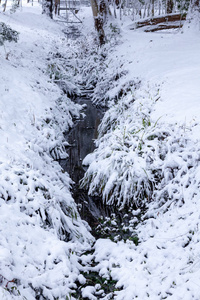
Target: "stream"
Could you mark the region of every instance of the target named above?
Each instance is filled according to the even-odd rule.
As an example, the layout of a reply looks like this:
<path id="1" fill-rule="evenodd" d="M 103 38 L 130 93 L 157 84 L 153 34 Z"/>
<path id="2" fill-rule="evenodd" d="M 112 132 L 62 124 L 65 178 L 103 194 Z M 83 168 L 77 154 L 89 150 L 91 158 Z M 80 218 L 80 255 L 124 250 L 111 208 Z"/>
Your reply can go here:
<path id="1" fill-rule="evenodd" d="M 104 205 L 101 198 L 88 195 L 87 191 L 79 188 L 79 182 L 83 177 L 87 169 L 82 164 L 83 159 L 90 153 L 94 151 L 95 147 L 94 142 L 98 134 L 98 126 L 100 123 L 104 113 L 103 109 L 100 109 L 93 105 L 91 99 L 84 97 L 75 99 L 75 102 L 85 106 L 84 112 L 85 116 L 78 120 L 76 122 L 72 129 L 66 135 L 66 140 L 70 145 L 67 150 L 68 158 L 64 160 L 60 160 L 59 162 L 62 167 L 70 176 L 74 182 L 72 189 L 72 195 L 77 205 L 81 218 L 86 221 L 90 225 L 92 234 L 96 239 L 101 238 L 109 238 L 115 241 L 123 239 L 124 240 L 131 239 L 137 244 L 138 240 L 134 230 L 135 224 L 129 223 L 132 218 L 132 213 L 126 208 L 120 210 L 113 206 Z M 130 232 L 130 227 L 132 228 Z"/>
<path id="2" fill-rule="evenodd" d="M 101 197 L 90 196 L 86 190 L 80 188 L 79 183 L 88 168 L 82 165 L 82 161 L 87 155 L 95 150 L 95 140 L 98 136 L 98 127 L 103 117 L 105 111 L 93 105 L 90 98 L 82 96 L 74 100 L 74 102 L 85 106 L 83 112 L 85 116 L 75 121 L 74 125 L 71 129 L 65 136 L 66 140 L 69 145 L 67 149 L 68 159 L 58 160 L 63 170 L 67 172 L 74 183 L 71 191 L 73 198 L 76 202 L 79 213 L 82 219 L 88 223 L 91 229 L 91 233 L 96 239 L 103 238 L 108 238 L 115 242 L 122 240 L 130 240 L 136 245 L 138 245 L 139 241 L 135 228 L 141 216 L 139 215 L 133 219 L 132 209 L 128 208 L 120 210 L 113 205 L 112 206 L 104 205 Z M 77 287 L 76 292 L 72 295 L 77 299 L 82 299 L 82 287 L 93 286 L 95 290 L 97 285 L 100 285 L 104 295 L 113 295 L 113 292 L 116 291 L 116 282 L 111 278 L 106 280 L 93 268 L 97 262 L 91 261 L 90 271 L 82 274 L 87 281 L 84 283 L 76 282 Z M 100 299 L 102 298 L 97 289 L 96 299 Z M 88 252 L 91 256 L 94 252 L 94 247 Z M 74 37 L 72 29 L 72 36 L 76 39 L 78 36 L 78 32 Z"/>
<path id="3" fill-rule="evenodd" d="M 114 211 L 113 207 L 103 205 L 102 201 L 100 197 L 94 197 L 88 195 L 87 191 L 79 188 L 79 181 L 82 179 L 87 168 L 82 165 L 82 162 L 85 157 L 95 149 L 95 145 L 94 142 L 97 137 L 98 133 L 98 125 L 99 125 L 104 113 L 103 109 L 100 109 L 93 105 L 91 99 L 84 97 L 80 98 L 76 98 L 75 102 L 82 105 L 84 104 L 86 108 L 84 110 L 85 117 L 83 117 L 77 121 L 71 130 L 66 135 L 66 140 L 70 145 L 67 150 L 68 158 L 64 160 L 60 160 L 59 162 L 63 169 L 68 172 L 68 173 L 74 182 L 72 189 L 72 195 L 74 199 L 77 204 L 80 215 L 83 220 L 87 221 L 91 228 L 91 232 L 96 238 L 100 238 L 100 234 L 96 231 L 96 227 L 99 223 L 99 220 L 102 218 L 110 217 Z"/>

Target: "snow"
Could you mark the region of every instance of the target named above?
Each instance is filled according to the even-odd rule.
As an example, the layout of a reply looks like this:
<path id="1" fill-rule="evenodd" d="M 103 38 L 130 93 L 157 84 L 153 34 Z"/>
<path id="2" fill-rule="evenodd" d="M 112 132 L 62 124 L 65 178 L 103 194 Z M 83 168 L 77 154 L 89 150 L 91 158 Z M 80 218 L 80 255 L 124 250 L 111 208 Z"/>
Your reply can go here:
<path id="1" fill-rule="evenodd" d="M 0 175 L 0 299 L 35 299 L 40 296 L 41 290 L 45 299 L 74 299 L 73 295 L 79 281 L 83 298 L 92 299 L 141 300 L 150 299 L 154 300 L 169 299 L 175 300 L 200 299 L 199 280 L 200 276 L 199 265 L 199 188 L 200 184 L 199 133 L 200 55 L 200 37 L 197 24 L 186 22 L 182 30 L 146 33 L 141 30 L 130 30 L 130 20 L 124 17 L 119 36 L 109 33 L 110 41 L 103 49 L 97 49 L 93 43 L 91 28 L 93 23 L 89 8 L 81 12 L 84 17 L 81 27 L 83 37 L 78 43 L 67 38 L 63 31 L 66 25 L 51 20 L 41 13 L 41 7 L 34 2 L 33 6 L 28 4 L 12 14 L 8 11 L 0 14 L 1 20 L 20 33 L 18 43 L 6 43 L 5 48 L 1 47 L 0 74 Z M 138 208 L 131 211 L 130 230 L 135 232 L 139 240 L 138 246 L 130 239 L 123 240 L 97 239 L 90 254 L 83 253 L 90 249 L 94 240 L 88 231 L 86 222 L 81 220 L 70 191 L 71 180 L 55 160 L 66 156 L 63 132 L 73 126 L 72 116 L 76 118 L 80 115 L 81 107 L 73 103 L 54 82 L 54 75 L 65 81 L 68 93 L 80 92 L 77 82 L 85 81 L 86 88 L 91 88 L 98 79 L 92 98 L 98 103 L 107 101 L 108 109 L 99 128 L 99 136 L 96 142 L 97 149 L 83 160 L 89 167 L 82 183 L 88 187 L 91 194 L 101 193 L 104 201 L 111 205 L 116 204 L 120 207 L 134 203 Z M 91 285 L 86 279 L 85 273 L 96 272 L 105 280 L 115 280 L 115 289 L 106 296 L 100 284 Z M 144 212 L 141 206 L 144 202 L 147 206 Z M 60 62 L 55 53 L 61 54 Z M 74 65 L 79 71 L 73 73 Z M 116 222 L 112 219 L 111 224 L 115 226 Z"/>
<path id="2" fill-rule="evenodd" d="M 108 109 L 99 128 L 99 136 L 96 142 L 97 149 L 84 159 L 84 163 L 89 166 L 82 184 L 89 188 L 89 194 L 100 193 L 106 203 L 122 206 L 134 202 L 140 208 L 139 195 L 146 202 L 147 208 L 135 229 L 139 240 L 137 247 L 131 240 L 114 242 L 107 239 L 99 239 L 95 244 L 95 251 L 91 260 L 96 262 L 95 269 L 104 277 L 116 280 L 116 291 L 112 294 L 113 299 L 121 300 L 142 299 L 200 299 L 199 280 L 199 200 L 199 109 L 200 79 L 199 75 L 200 63 L 200 37 L 198 28 L 199 24 L 186 22 L 182 30 L 149 33 L 145 33 L 142 29 L 133 31 L 125 20 L 121 28 L 119 42 L 107 55 L 106 62 L 109 66 L 109 70 L 104 70 L 104 79 L 97 85 L 94 100 L 100 103 L 96 96 L 102 83 L 111 79 L 111 74 L 119 74 L 119 67 L 122 75 L 109 89 L 105 89 L 104 99 L 108 99 Z M 126 90 L 126 82 L 135 82 L 130 90 Z M 140 194 L 143 189 L 149 192 L 148 198 L 144 199 L 144 194 Z M 119 94 L 120 89 L 125 91 L 120 99 Z"/>
<path id="3" fill-rule="evenodd" d="M 41 14 L 40 4 L 28 5 L 12 14 L 8 11 L 0 16 L 0 20 L 19 32 L 19 43 L 5 43 L 5 50 L 1 46 L 0 75 L 0 131 L 0 172 L 1 176 L 0 191 L 0 269 L 1 282 L 0 293 L 0 299 L 36 299 L 42 290 L 45 299 L 65 299 L 74 289 L 74 283 L 80 276 L 78 257 L 82 251 L 88 249 L 93 239 L 79 215 L 70 191 L 71 180 L 67 174 L 62 172 L 61 168 L 55 159 L 66 157 L 64 133 L 73 125 L 72 117 L 77 118 L 80 113 L 81 106 L 74 104 L 50 78 L 48 72 L 49 56 L 69 47 L 69 43 L 62 31 L 63 27 Z"/>
<path id="4" fill-rule="evenodd" d="M 167 112 L 167 116 L 173 121 L 184 122 L 186 117 L 189 123 L 193 117 L 198 115 L 198 106 L 194 112 L 191 106 L 191 99 L 189 102 L 187 97 L 191 97 L 192 103 L 197 104 L 199 97 L 198 91 L 195 87 L 200 85 L 198 73 L 200 62 L 199 54 L 200 40 L 199 35 L 194 31 L 184 28 L 184 33 L 179 31 L 169 34 L 161 32 L 157 33 L 145 33 L 141 30 L 136 31 L 130 30 L 128 25 L 124 25 L 121 33 L 122 37 L 122 42 L 112 54 L 113 65 L 117 64 L 119 60 L 124 69 L 129 71 L 124 81 L 132 80 L 138 77 L 148 82 L 149 85 L 155 83 L 161 86 L 161 95 L 162 102 L 158 102 L 156 108 L 155 117 L 165 116 Z M 185 27 L 190 25 L 186 24 Z"/>

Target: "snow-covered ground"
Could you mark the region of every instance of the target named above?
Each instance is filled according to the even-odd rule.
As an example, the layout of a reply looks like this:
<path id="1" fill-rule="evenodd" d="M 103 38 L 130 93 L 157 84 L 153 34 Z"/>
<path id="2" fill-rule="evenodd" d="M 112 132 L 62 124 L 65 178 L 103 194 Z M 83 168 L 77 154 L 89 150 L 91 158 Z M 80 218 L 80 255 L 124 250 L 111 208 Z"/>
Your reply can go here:
<path id="1" fill-rule="evenodd" d="M 42 293 L 46 299 L 66 299 L 73 288 L 79 273 L 76 253 L 88 248 L 93 239 L 80 218 L 70 192 L 71 180 L 54 159 L 60 157 L 66 157 L 63 132 L 68 130 L 73 124 L 72 118 L 78 118 L 81 107 L 73 103 L 50 78 L 48 71 L 52 63 L 48 59 L 51 54 L 66 52 L 70 45 L 62 31 L 62 26 L 52 21 L 46 16 L 41 14 L 41 7 L 35 2 L 33 6 L 22 7 L 14 13 L 7 12 L 0 14 L 0 20 L 19 32 L 19 41 L 15 43 L 5 43 L 5 47 L 0 47 L 0 140 L 0 272 L 0 299 L 11 299 L 12 295 L 21 299 L 34 299 Z"/>
<path id="2" fill-rule="evenodd" d="M 200 99 L 200 45 L 199 24 L 187 23 L 182 30 L 150 33 L 129 30 L 130 21 L 124 19 L 120 25 L 121 37 L 115 38 L 115 34 L 110 34 L 110 42 L 103 50 L 95 49 L 90 51 L 87 47 L 91 46 L 90 33 L 93 23 L 90 9 L 85 10 L 82 28 L 84 38 L 80 43 L 79 55 L 75 55 L 77 60 L 74 64 L 78 72 L 76 80 L 66 73 L 67 79 L 73 82 L 81 81 L 81 72 L 87 82 L 92 82 L 92 77 L 99 81 L 95 89 L 94 100 L 99 101 L 97 93 L 101 93 L 106 101 L 108 99 L 109 108 L 102 122 L 96 151 L 85 159 L 85 163 L 90 165 L 85 177 L 91 193 L 101 192 L 104 200 L 111 204 L 115 202 L 120 206 L 133 201 L 139 206 L 145 202 L 149 202 L 146 212 L 141 217 L 140 210 L 132 211 L 133 216 L 130 225 L 137 224 L 136 231 L 140 243 L 136 246 L 132 240 L 114 242 L 108 239 L 98 239 L 94 246 L 94 253 L 81 255 L 82 251 L 90 249 L 92 238 L 85 223 L 80 218 L 69 190 L 71 181 L 54 159 L 60 155 L 65 157 L 63 132 L 73 125 L 72 116 L 78 117 L 81 108 L 73 104 L 52 81 L 55 71 L 61 71 L 63 63 L 72 55 L 75 42 L 68 40 L 62 31 L 64 24 L 55 22 L 42 15 L 40 6 L 35 2 L 10 15 L 9 11 L 0 14 L 0 20 L 20 32 L 18 43 L 7 43 L 1 49 L 0 72 L 0 172 L 1 176 L 0 189 L 0 270 L 1 284 L 0 295 L 1 299 L 39 299 L 41 293 L 48 299 L 74 299 L 71 295 L 72 291 L 77 289 L 75 281 L 83 285 L 82 296 L 91 299 L 143 300 L 147 299 L 200 300 L 199 282 L 200 278 L 199 231 L 200 168 L 199 161 Z M 91 286 L 81 274 L 79 270 L 97 272 L 110 283 L 111 279 L 116 281 L 116 288 L 114 292 L 104 295 L 99 284 Z M 84 62 L 84 52 L 92 55 Z M 113 32 L 117 29 L 112 25 Z"/>
<path id="3" fill-rule="evenodd" d="M 199 23 L 194 20 L 186 22 L 183 29 L 151 33 L 145 33 L 142 29 L 134 31 L 129 30 L 130 25 L 125 19 L 121 31 L 121 41 L 107 56 L 105 63 L 109 66 L 104 73 L 104 81 L 115 77 L 115 82 L 109 90 L 105 89 L 104 99 L 110 99 L 109 108 L 100 126 L 100 135 L 97 141 L 97 150 L 85 158 L 84 163 L 89 165 L 84 181 L 91 194 L 101 193 L 104 201 L 110 204 L 116 203 L 120 206 L 134 201 L 137 205 L 149 202 L 147 211 L 136 228 L 139 240 L 139 246 L 128 240 L 115 242 L 103 239 L 97 241 L 93 258 L 97 264 L 95 268 L 103 276 L 116 280 L 119 290 L 115 292 L 114 299 L 122 300 L 137 299 L 189 299 L 200 299 L 199 281 L 200 277 L 199 264 L 200 259 L 199 252 L 199 223 L 200 179 L 199 175 L 200 123 L 200 55 L 200 44 Z M 133 222 L 138 223 L 133 210 Z M 100 82 L 95 89 L 103 88 Z"/>

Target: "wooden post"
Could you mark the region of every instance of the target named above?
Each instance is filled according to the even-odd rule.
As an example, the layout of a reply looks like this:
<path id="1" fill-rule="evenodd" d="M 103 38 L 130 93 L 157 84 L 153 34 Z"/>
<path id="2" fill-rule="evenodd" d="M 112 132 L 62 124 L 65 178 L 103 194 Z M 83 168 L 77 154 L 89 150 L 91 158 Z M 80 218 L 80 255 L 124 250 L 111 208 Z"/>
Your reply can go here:
<path id="1" fill-rule="evenodd" d="M 7 0 L 5 0 L 3 12 L 7 11 L 6 10 L 7 2 Z"/>

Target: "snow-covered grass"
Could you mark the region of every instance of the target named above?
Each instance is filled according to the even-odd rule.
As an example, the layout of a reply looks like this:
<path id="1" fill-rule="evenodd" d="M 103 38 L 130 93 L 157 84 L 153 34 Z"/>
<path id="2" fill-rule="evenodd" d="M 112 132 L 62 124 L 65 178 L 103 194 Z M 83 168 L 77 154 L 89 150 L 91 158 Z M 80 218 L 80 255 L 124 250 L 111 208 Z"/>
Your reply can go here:
<path id="1" fill-rule="evenodd" d="M 145 33 L 141 31 L 130 31 L 126 20 L 113 30 L 121 27 L 117 37 L 113 35 L 108 44 L 100 50 L 94 44 L 94 34 L 90 35 L 92 18 L 86 15 L 81 28 L 83 36 L 77 41 L 72 41 L 63 34 L 64 24 L 51 21 L 35 6 L 13 13 L 0 14 L 1 20 L 20 33 L 18 43 L 8 43 L 1 47 L 0 122 L 0 172 L 1 176 L 0 191 L 0 276 L 1 282 L 0 299 L 55 299 L 74 299 L 80 297 L 91 299 L 142 300 L 149 299 L 200 300 L 199 279 L 199 187 L 200 183 L 199 132 L 199 99 L 200 39 L 197 27 L 187 22 L 182 34 L 176 31 L 156 33 Z M 90 246 L 93 239 L 87 229 L 87 225 L 80 218 L 70 192 L 71 180 L 54 159 L 66 156 L 63 134 L 73 123 L 73 117 L 78 117 L 81 107 L 73 104 L 66 95 L 79 93 L 82 88 L 94 88 L 93 99 L 97 104 L 108 105 L 108 109 L 99 128 L 99 137 L 96 143 L 97 149 L 83 161 L 90 165 L 83 181 L 91 194 L 101 194 L 104 201 L 111 205 L 146 206 L 146 211 L 130 209 L 132 217 L 127 228 L 137 239 L 137 243 L 132 239 L 112 241 L 108 239 L 97 239 L 92 252 Z M 112 225 L 116 227 L 116 221 L 112 219 Z"/>
<path id="2" fill-rule="evenodd" d="M 199 42 L 198 33 L 193 29 L 189 30 L 190 24 L 186 22 L 185 32 L 157 33 L 150 34 L 128 31 L 129 26 L 125 27 L 122 42 L 111 51 L 106 51 L 106 58 L 104 62 L 107 72 L 102 68 L 102 73 L 106 78 L 99 76 L 99 81 L 95 88 L 94 101 L 96 101 L 95 94 L 99 87 L 106 79 L 110 80 L 120 67 L 122 76 L 118 76 L 116 86 L 111 85 L 104 93 L 102 101 L 107 97 L 109 108 L 105 115 L 99 128 L 99 136 L 96 142 L 97 148 L 95 152 L 85 158 L 84 162 L 89 168 L 81 184 L 87 186 L 90 194 L 102 194 L 103 200 L 109 204 L 117 203 L 118 206 L 123 206 L 133 200 L 137 205 L 147 203 L 155 198 L 156 191 L 167 185 L 168 181 L 177 176 L 177 170 L 181 169 L 184 176 L 183 166 L 186 162 L 188 170 L 197 164 L 199 158 L 190 158 L 189 154 L 194 147 L 198 152 L 198 138 L 196 134 L 199 127 L 197 116 L 199 108 L 197 104 L 198 94 Z M 191 42 L 197 37 L 195 47 Z M 187 75 L 192 70 L 192 75 L 189 79 Z"/>
<path id="3" fill-rule="evenodd" d="M 200 196 L 199 189 L 200 180 L 199 175 L 199 131 L 200 127 L 199 118 L 200 107 L 199 102 L 200 82 L 199 73 L 200 65 L 199 54 L 200 48 L 199 21 L 186 22 L 183 31 L 170 31 L 154 33 L 145 33 L 141 30 L 137 31 L 130 31 L 128 23 L 124 24 L 121 34 L 121 41 L 106 57 L 105 64 L 112 67 L 109 72 L 114 75 L 119 68 L 123 76 L 117 79 L 119 83 L 106 90 L 105 98 L 109 99 L 108 104 L 109 108 L 105 115 L 99 128 L 99 136 L 96 142 L 97 149 L 85 158 L 84 162 L 89 167 L 82 182 L 89 190 L 89 194 L 101 194 L 104 201 L 109 204 L 117 204 L 120 208 L 126 204 L 147 207 L 140 222 L 135 229 L 139 240 L 138 247 L 131 240 L 115 242 L 100 238 L 95 245 L 95 251 L 91 259 L 91 264 L 95 261 L 93 269 L 107 279 L 117 280 L 116 290 L 110 297 L 118 300 L 141 299 L 200 299 L 199 284 L 199 214 L 198 210 Z M 98 299 L 97 290 L 92 290 L 90 299 Z M 108 72 L 102 73 L 109 78 Z M 133 221 L 136 216 L 133 210 Z"/>
<path id="4" fill-rule="evenodd" d="M 101 194 L 104 201 L 108 204 L 116 204 L 120 207 L 126 205 L 146 206 L 150 201 L 165 202 L 169 199 L 181 200 L 182 191 L 182 187 L 190 187 L 194 192 L 194 187 L 191 187 L 191 179 L 194 175 L 193 168 L 198 167 L 199 157 L 198 153 L 199 146 L 197 141 L 190 140 L 190 135 L 192 131 L 196 126 L 177 125 L 167 124 L 162 121 L 162 116 L 156 120 L 152 118 L 152 112 L 155 108 L 156 103 L 160 98 L 157 87 L 151 90 L 152 95 L 143 91 L 144 87 L 141 85 L 139 91 L 135 92 L 135 95 L 129 94 L 121 99 L 107 111 L 99 128 L 99 137 L 96 143 L 98 148 L 84 159 L 83 164 L 90 164 L 81 185 L 88 187 L 90 194 Z"/>
<path id="5" fill-rule="evenodd" d="M 84 164 L 91 164 L 88 169 L 82 182 L 83 185 L 89 186 L 89 194 L 95 194 L 97 192 L 102 195 L 104 201 L 108 204 L 116 204 L 120 206 L 135 204 L 138 205 L 151 200 L 152 194 L 157 181 L 160 176 L 160 158 L 162 150 L 156 149 L 158 140 L 161 140 L 162 145 L 165 133 L 158 127 L 158 123 L 152 123 L 151 112 L 153 106 L 158 97 L 157 91 L 152 99 L 148 99 L 149 95 L 143 96 L 136 95 L 136 100 L 131 93 L 122 98 L 107 111 L 99 129 L 99 138 L 97 142 L 98 147 L 96 151 L 84 159 Z"/>
<path id="6" fill-rule="evenodd" d="M 70 45 L 62 31 L 63 27 L 41 13 L 41 8 L 37 5 L 33 7 L 24 7 L 12 14 L 8 11 L 0 16 L 0 20 L 20 33 L 18 43 L 12 43 L 5 42 L 5 48 L 0 46 L 0 72 L 0 172 L 1 176 L 0 193 L 0 299 L 7 299 L 17 298 L 30 300 L 42 297 L 46 299 L 66 299 L 75 287 L 74 281 L 78 280 L 79 272 L 78 253 L 88 248 L 93 240 L 85 224 L 80 218 L 75 204 L 70 192 L 71 180 L 67 174 L 63 172 L 56 159 L 66 157 L 63 132 L 67 131 L 73 124 L 73 118 L 79 117 L 81 106 L 74 104 L 50 78 L 49 69 L 50 64 L 49 57 L 54 54 L 65 51 L 66 56 Z M 72 92 L 69 86 L 68 93 Z"/>

